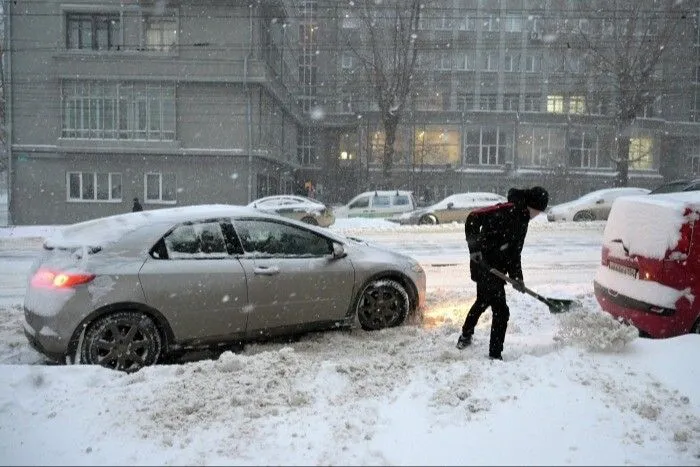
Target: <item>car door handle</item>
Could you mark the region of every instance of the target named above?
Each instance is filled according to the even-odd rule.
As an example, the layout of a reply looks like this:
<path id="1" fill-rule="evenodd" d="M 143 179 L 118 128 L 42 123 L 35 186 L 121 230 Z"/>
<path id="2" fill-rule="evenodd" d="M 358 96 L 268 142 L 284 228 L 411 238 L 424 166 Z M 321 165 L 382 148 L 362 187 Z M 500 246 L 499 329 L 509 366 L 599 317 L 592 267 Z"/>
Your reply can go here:
<path id="1" fill-rule="evenodd" d="M 275 266 L 271 266 L 273 267 L 256 267 L 253 272 L 257 275 L 275 275 L 279 273 L 280 271 L 279 267 Z"/>

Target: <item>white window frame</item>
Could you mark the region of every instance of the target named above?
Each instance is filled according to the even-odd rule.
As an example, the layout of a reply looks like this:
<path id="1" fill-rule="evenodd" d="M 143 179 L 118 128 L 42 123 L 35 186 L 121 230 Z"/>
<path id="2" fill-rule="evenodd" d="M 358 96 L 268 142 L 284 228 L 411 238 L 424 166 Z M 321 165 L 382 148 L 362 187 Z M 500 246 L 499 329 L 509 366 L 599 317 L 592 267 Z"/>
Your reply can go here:
<path id="1" fill-rule="evenodd" d="M 123 192 L 123 178 L 121 172 L 103 172 L 81 171 L 68 171 L 66 174 L 66 201 L 70 202 L 105 203 L 118 203 L 122 202 Z M 108 199 L 97 199 L 98 189 L 98 175 L 107 175 L 108 191 Z M 92 175 L 93 183 L 93 198 L 83 198 L 83 175 Z M 71 197 L 71 175 L 78 175 L 79 179 L 79 188 L 80 197 Z M 118 198 L 114 197 L 112 192 L 116 176 L 119 176 L 120 193 Z"/>
<path id="2" fill-rule="evenodd" d="M 476 20 L 474 14 L 466 14 L 461 18 L 459 26 L 459 30 L 464 31 L 476 31 Z"/>
<path id="3" fill-rule="evenodd" d="M 488 32 L 498 32 L 500 29 L 500 16 L 496 14 L 487 14 L 484 18 L 482 25 L 482 30 Z"/>
<path id="4" fill-rule="evenodd" d="M 152 204 L 177 204 L 177 179 L 176 174 L 172 173 L 175 186 L 173 187 L 173 191 L 175 198 L 174 200 L 167 200 L 163 199 L 164 188 L 163 190 L 164 174 L 161 172 L 148 172 L 144 174 L 144 193 L 143 198 L 145 202 Z M 149 198 L 148 195 L 148 177 L 158 175 L 158 188 L 159 194 L 158 198 Z"/>
<path id="5" fill-rule="evenodd" d="M 452 57 L 450 52 L 443 52 L 438 55 L 437 66 L 437 70 L 451 70 L 452 66 Z"/>
<path id="6" fill-rule="evenodd" d="M 517 68 L 517 59 L 516 55 L 508 54 L 504 56 L 504 70 L 505 72 L 509 72 L 518 71 Z"/>
<path id="7" fill-rule="evenodd" d="M 498 71 L 498 52 L 484 52 L 484 66 L 483 71 Z"/>
<path id="8" fill-rule="evenodd" d="M 525 70 L 523 70 L 527 73 L 536 73 L 537 71 L 537 57 L 534 55 L 527 54 L 529 55 L 526 55 L 524 60 L 525 64 Z"/>
<path id="9" fill-rule="evenodd" d="M 505 17 L 505 23 L 504 28 L 506 32 L 516 33 L 520 33 L 523 29 L 523 25 L 522 16 L 514 14 L 507 14 Z"/>
<path id="10" fill-rule="evenodd" d="M 347 52 L 342 53 L 341 62 L 341 68 L 346 70 L 348 69 L 352 69 L 353 67 L 353 55 Z"/>

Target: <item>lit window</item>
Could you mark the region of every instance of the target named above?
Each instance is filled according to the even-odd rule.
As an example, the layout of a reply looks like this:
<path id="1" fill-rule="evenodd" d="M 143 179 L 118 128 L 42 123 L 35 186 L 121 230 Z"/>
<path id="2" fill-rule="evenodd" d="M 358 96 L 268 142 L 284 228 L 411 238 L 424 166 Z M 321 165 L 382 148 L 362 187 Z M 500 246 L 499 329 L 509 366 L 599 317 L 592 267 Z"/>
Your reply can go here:
<path id="1" fill-rule="evenodd" d="M 652 157 L 653 153 L 653 140 L 649 137 L 635 137 L 630 138 L 629 155 L 629 168 L 639 170 L 648 170 L 653 169 L 653 161 Z"/>
<path id="2" fill-rule="evenodd" d="M 555 95 L 553 96 L 547 96 L 547 112 L 554 113 L 564 113 L 564 97 L 560 95 Z"/>

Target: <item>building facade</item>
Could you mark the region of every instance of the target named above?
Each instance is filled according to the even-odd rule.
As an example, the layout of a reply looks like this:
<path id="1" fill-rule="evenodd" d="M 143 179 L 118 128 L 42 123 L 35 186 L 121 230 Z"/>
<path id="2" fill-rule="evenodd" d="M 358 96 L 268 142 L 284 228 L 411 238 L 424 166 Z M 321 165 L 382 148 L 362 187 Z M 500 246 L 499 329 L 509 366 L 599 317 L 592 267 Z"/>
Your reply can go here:
<path id="1" fill-rule="evenodd" d="M 136 196 L 146 209 L 204 203 L 244 204 L 265 195 L 298 191 L 313 184 L 317 197 L 329 203 L 344 203 L 358 192 L 378 188 L 410 189 L 426 203 L 463 190 L 505 193 L 510 186 L 540 184 L 549 187 L 554 202 L 565 201 L 586 192 L 614 184 L 619 129 L 609 75 L 592 66 L 590 50 L 597 44 L 618 45 L 623 10 L 607 1 L 583 11 L 580 6 L 596 3 L 573 0 L 439 0 L 427 2 L 415 37 L 420 46 L 414 85 L 398 130 L 389 187 L 379 161 L 385 134 L 355 51 L 364 38 L 358 2 L 307 0 L 227 1 L 59 0 L 21 4 L 6 2 L 6 38 L 10 45 L 5 61 L 11 223 L 18 224 L 60 224 L 129 211 Z M 644 111 L 622 130 L 630 136 L 629 185 L 651 187 L 669 179 L 700 172 L 700 55 L 699 1 L 686 2 L 650 81 L 646 82 Z M 656 41 L 661 31 L 639 28 L 631 31 L 646 41 Z M 646 5 L 639 16 L 651 25 L 662 11 Z"/>

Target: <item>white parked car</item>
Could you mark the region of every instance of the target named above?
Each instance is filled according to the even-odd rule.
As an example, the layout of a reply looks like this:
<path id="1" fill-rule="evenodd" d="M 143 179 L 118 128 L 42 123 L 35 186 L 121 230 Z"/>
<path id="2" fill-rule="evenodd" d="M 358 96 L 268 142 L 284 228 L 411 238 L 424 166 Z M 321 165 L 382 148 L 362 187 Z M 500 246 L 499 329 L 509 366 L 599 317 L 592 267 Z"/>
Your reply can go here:
<path id="1" fill-rule="evenodd" d="M 415 210 L 417 206 L 415 200 L 411 191 L 399 190 L 376 190 L 362 193 L 356 196 L 343 206 L 337 207 L 334 210 L 336 217 L 381 217 L 385 218 L 396 214 Z"/>
<path id="2" fill-rule="evenodd" d="M 454 222 L 463 223 L 470 212 L 475 209 L 500 203 L 507 203 L 507 198 L 499 194 L 487 192 L 468 192 L 451 195 L 432 205 L 409 212 L 392 216 L 388 220 L 404 225 L 425 224 L 437 224 Z"/>
<path id="3" fill-rule="evenodd" d="M 274 195 L 253 200 L 247 207 L 252 207 L 267 213 L 275 213 L 279 215 L 301 221 L 311 225 L 317 225 L 323 227 L 327 227 L 331 225 L 335 222 L 335 216 L 331 207 L 327 206 L 323 203 L 316 200 L 296 195 Z"/>
<path id="4" fill-rule="evenodd" d="M 630 187 L 620 187 L 594 191 L 574 200 L 556 205 L 547 209 L 547 218 L 550 222 L 559 221 L 584 221 L 607 220 L 614 201 L 621 196 L 640 195 L 648 194 L 650 190 L 644 188 Z"/>

